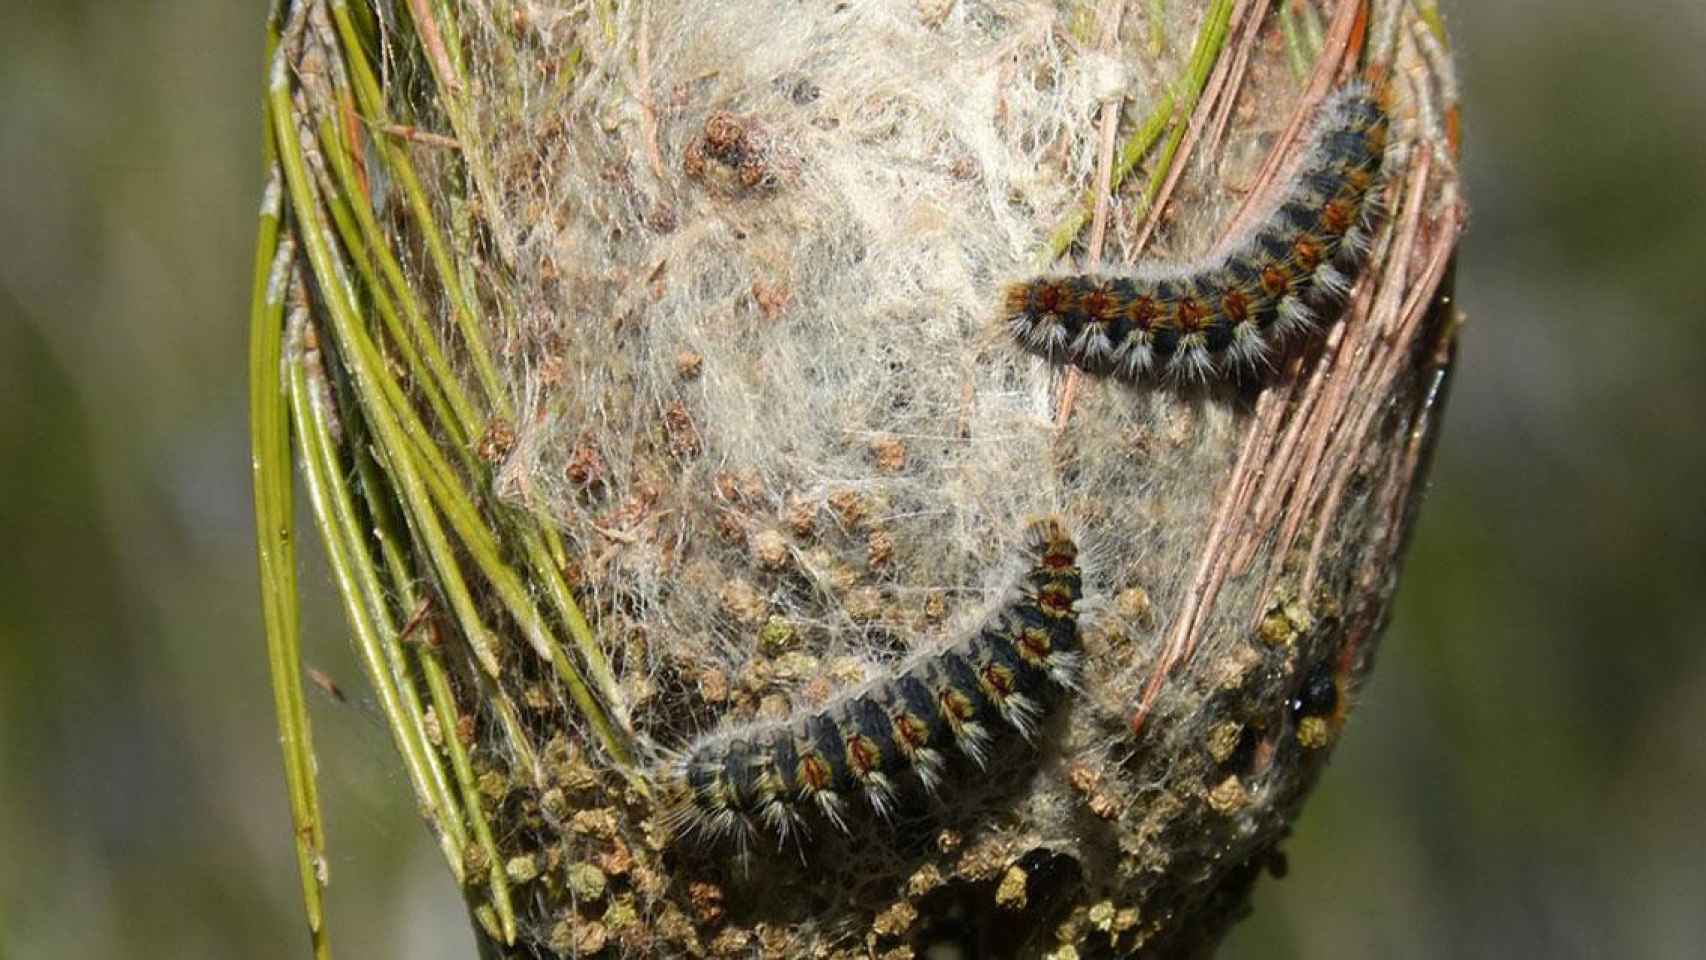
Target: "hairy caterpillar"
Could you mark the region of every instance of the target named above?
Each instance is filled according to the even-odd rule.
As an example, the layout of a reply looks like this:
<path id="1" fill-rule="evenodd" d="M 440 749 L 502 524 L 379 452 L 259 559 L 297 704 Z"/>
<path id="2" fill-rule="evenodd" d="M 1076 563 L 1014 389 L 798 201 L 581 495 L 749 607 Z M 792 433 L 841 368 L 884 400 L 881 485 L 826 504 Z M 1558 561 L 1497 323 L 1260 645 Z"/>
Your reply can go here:
<path id="1" fill-rule="evenodd" d="M 1026 351 L 1093 373 L 1137 380 L 1154 371 L 1189 380 L 1256 366 L 1274 351 L 1277 335 L 1315 328 L 1319 309 L 1346 296 L 1361 254 L 1366 253 L 1376 201 L 1374 194 L 1384 160 L 1390 121 L 1382 92 L 1356 82 L 1339 90 L 1324 103 L 1307 154 L 1277 204 L 1255 229 L 1217 257 L 1185 264 L 1142 264 L 1129 273 L 1039 277 L 1010 285 L 1003 294 L 1003 315 L 1013 337 Z"/>
<path id="2" fill-rule="evenodd" d="M 1032 521 L 1027 531 L 1027 566 L 1014 597 L 965 638 L 906 660 L 888 673 L 814 711 L 781 720 L 743 725 L 704 737 L 683 751 L 664 776 L 672 797 L 666 820 L 673 835 L 735 836 L 743 849 L 760 824 L 776 832 L 783 843 L 790 833 L 803 830 L 808 810 L 847 833 L 850 796 L 861 793 L 878 816 L 888 816 L 899 799 L 903 776 L 912 776 L 933 795 L 947 779 L 951 748 L 982 768 L 997 737 L 1009 729 L 1032 741 L 1042 718 L 1076 683 L 1080 650 L 1076 605 L 1083 593 L 1077 545 L 1058 516 Z"/>

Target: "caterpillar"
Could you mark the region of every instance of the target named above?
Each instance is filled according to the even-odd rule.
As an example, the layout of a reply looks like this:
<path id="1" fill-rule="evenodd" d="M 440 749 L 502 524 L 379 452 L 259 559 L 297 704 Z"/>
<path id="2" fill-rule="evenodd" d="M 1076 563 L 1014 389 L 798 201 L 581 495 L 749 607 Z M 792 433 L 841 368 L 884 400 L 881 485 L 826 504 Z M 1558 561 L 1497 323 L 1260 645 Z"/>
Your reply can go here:
<path id="1" fill-rule="evenodd" d="M 1359 81 L 1338 90 L 1322 106 L 1306 156 L 1271 211 L 1256 228 L 1217 257 L 1187 264 L 1142 263 L 1129 273 L 1039 277 L 1008 285 L 1001 300 L 1007 329 L 1022 348 L 1050 361 L 1068 364 L 1088 373 L 1138 381 L 1156 371 L 1186 381 L 1253 368 L 1267 360 L 1283 336 L 1317 328 L 1322 310 L 1346 296 L 1370 240 L 1390 123 L 1384 92 Z"/>
<path id="2" fill-rule="evenodd" d="M 1010 732 L 1034 742 L 1040 721 L 1077 683 L 1080 647 L 1077 609 L 1083 591 L 1077 546 L 1060 517 L 1050 516 L 1028 523 L 1025 549 L 1027 565 L 1013 598 L 958 641 L 924 652 L 816 710 L 780 720 L 753 723 L 714 733 L 685 748 L 669 765 L 664 777 L 670 798 L 665 820 L 672 836 L 736 837 L 743 851 L 761 826 L 776 832 L 780 848 L 791 834 L 805 833 L 809 814 L 847 834 L 853 797 L 861 794 L 878 817 L 889 818 L 902 797 L 903 779 L 909 776 L 932 796 L 947 782 L 954 752 L 983 769 L 998 738 Z"/>

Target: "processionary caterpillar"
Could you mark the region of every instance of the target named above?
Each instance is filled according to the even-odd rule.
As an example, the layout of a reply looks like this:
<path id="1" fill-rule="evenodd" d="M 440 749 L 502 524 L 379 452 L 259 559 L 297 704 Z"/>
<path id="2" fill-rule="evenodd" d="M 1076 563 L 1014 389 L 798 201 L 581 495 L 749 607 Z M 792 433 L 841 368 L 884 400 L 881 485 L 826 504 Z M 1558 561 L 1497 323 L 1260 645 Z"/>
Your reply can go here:
<path id="1" fill-rule="evenodd" d="M 761 825 L 783 840 L 807 826 L 808 812 L 847 832 L 851 798 L 861 794 L 878 816 L 889 816 L 903 795 L 903 778 L 911 777 L 932 795 L 949 780 L 954 753 L 982 769 L 997 739 L 1011 732 L 1033 741 L 1043 716 L 1076 686 L 1080 645 L 1076 605 L 1083 593 L 1077 546 L 1060 517 L 1048 517 L 1029 524 L 1026 550 L 1027 566 L 1014 597 L 970 634 L 899 663 L 894 669 L 818 708 L 780 720 L 747 724 L 712 733 L 685 748 L 665 773 L 672 800 L 667 818 L 673 834 L 736 838 L 743 850 Z"/>
<path id="2" fill-rule="evenodd" d="M 1183 264 L 1141 264 L 1130 272 L 1039 277 L 1010 285 L 1002 296 L 1004 319 L 1013 337 L 1028 352 L 1093 373 L 1137 381 L 1157 372 L 1192 381 L 1254 368 L 1271 358 L 1286 335 L 1319 327 L 1323 310 L 1345 298 L 1371 238 L 1378 184 L 1387 146 L 1390 121 L 1382 92 L 1365 84 L 1353 82 L 1324 102 L 1307 154 L 1270 213 L 1249 233 L 1227 244 L 1221 255 Z"/>

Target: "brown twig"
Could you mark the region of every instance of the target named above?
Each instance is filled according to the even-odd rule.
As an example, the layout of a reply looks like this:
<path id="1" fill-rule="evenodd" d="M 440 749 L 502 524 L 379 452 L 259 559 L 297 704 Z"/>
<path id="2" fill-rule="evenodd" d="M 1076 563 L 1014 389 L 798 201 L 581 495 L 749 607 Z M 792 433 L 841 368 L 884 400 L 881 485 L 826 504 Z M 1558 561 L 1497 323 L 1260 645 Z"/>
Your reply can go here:
<path id="1" fill-rule="evenodd" d="M 1346 412 L 1352 391 L 1383 397 L 1405 351 L 1401 347 L 1412 341 L 1414 331 L 1400 328 L 1383 338 L 1377 329 L 1363 344 L 1368 365 L 1354 364 L 1341 379 L 1344 385 L 1343 395 L 1335 398 L 1334 414 Z M 1316 510 L 1298 509 L 1296 515 L 1312 514 L 1318 517 L 1334 516 L 1356 463 L 1355 454 L 1380 405 L 1363 402 L 1349 428 L 1339 431 L 1327 461 L 1334 471 Z M 1405 288 L 1405 279 L 1420 216 L 1419 212 L 1429 180 L 1429 157 L 1424 155 L 1412 173 L 1411 191 L 1405 203 L 1413 215 L 1400 230 L 1397 247 L 1385 291 L 1395 297 Z M 1299 591 L 1301 596 L 1311 596 L 1326 536 L 1317 535 L 1312 544 Z M 1419 323 L 1422 310 L 1391 311 L 1408 324 Z M 1411 291 L 1412 299 L 1431 293 L 1433 287 L 1414 286 Z M 1373 313 L 1374 319 L 1388 314 L 1386 310 Z"/>
<path id="2" fill-rule="evenodd" d="M 1265 9 L 1247 23 L 1243 36 L 1236 45 L 1230 73 L 1232 79 L 1230 89 L 1220 98 L 1209 127 L 1209 132 L 1203 143 L 1205 155 L 1217 158 L 1233 110 L 1247 75 L 1249 59 L 1265 17 Z"/>
<path id="3" fill-rule="evenodd" d="M 1171 626 L 1161 652 L 1154 664 L 1129 723 L 1134 733 L 1140 730 L 1171 670 L 1191 660 L 1201 636 L 1201 628 L 1241 550 L 1239 545 L 1259 537 L 1259 528 L 1250 523 L 1249 506 L 1264 465 L 1271 462 L 1270 449 L 1287 404 L 1277 399 L 1258 405 L 1258 415 L 1227 484 L 1198 567 L 1186 591 L 1186 607 Z M 1367 21 L 1364 0 L 1342 0 L 1310 85 L 1284 136 L 1269 158 L 1226 237 L 1236 236 L 1259 205 L 1256 200 L 1272 190 L 1278 172 L 1285 168 L 1298 136 L 1328 87 L 1340 61 L 1354 60 L 1352 49 L 1357 23 Z M 1331 352 L 1341 334 L 1342 327 L 1331 332 L 1327 349 Z M 1270 482 L 1279 482 L 1280 475 L 1268 473 Z M 1200 128 L 1201 111 L 1192 126 Z M 1210 89 L 1216 89 L 1215 78 L 1210 79 Z M 1195 129 L 1185 139 L 1192 140 Z"/>
<path id="4" fill-rule="evenodd" d="M 412 126 L 393 123 L 380 124 L 379 129 L 386 134 L 408 142 L 417 143 L 435 147 L 453 150 L 462 150 L 462 144 L 454 138 L 446 135 L 423 130 Z"/>
<path id="5" fill-rule="evenodd" d="M 430 59 L 434 62 L 435 72 L 453 96 L 460 97 L 464 88 L 451 63 L 435 18 L 427 6 L 427 0 L 409 0 L 411 14 L 423 47 Z"/>

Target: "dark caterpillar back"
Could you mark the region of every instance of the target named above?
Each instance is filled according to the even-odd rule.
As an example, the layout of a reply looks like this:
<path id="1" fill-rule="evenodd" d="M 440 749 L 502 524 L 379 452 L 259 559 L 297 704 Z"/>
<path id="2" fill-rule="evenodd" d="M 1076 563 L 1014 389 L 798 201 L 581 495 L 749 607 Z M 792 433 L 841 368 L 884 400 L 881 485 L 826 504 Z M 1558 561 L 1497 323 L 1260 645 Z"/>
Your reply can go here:
<path id="1" fill-rule="evenodd" d="M 1317 326 L 1317 311 L 1345 297 L 1369 240 L 1390 123 L 1382 93 L 1354 83 L 1335 93 L 1323 106 L 1308 154 L 1276 208 L 1246 237 L 1233 243 L 1225 255 L 1193 264 L 1146 264 L 1127 274 L 1090 274 L 1036 278 L 1008 286 L 1002 308 L 1010 333 L 1026 351 L 1097 374 L 1139 380 L 1155 371 L 1191 380 L 1257 366 L 1275 350 L 1280 335 Z"/>
<path id="2" fill-rule="evenodd" d="M 1015 599 L 992 615 L 971 635 L 902 663 L 891 672 L 817 710 L 776 721 L 750 724 L 714 733 L 689 746 L 665 774 L 671 805 L 667 818 L 673 835 L 735 836 L 743 846 L 761 824 L 782 837 L 805 826 L 809 811 L 843 831 L 848 830 L 849 797 L 861 793 L 878 816 L 888 816 L 901 795 L 903 778 L 912 777 L 932 794 L 948 779 L 952 752 L 982 768 L 996 739 L 1012 731 L 1031 741 L 1043 716 L 1074 688 L 1079 667 L 1079 631 L 1075 606 L 1083 592 L 1076 545 L 1059 517 L 1033 521 L 1028 531 L 1028 565 Z"/>

